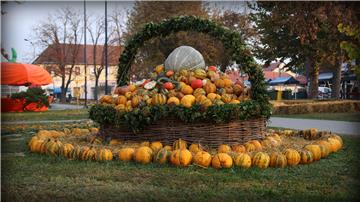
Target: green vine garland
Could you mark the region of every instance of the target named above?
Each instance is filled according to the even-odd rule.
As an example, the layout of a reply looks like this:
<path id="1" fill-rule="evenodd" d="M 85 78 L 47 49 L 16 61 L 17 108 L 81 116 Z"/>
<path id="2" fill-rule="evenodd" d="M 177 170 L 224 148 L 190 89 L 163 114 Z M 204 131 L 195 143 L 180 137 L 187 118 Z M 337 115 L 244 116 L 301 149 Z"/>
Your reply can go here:
<path id="1" fill-rule="evenodd" d="M 171 114 L 175 116 L 183 121 L 191 123 L 198 121 L 221 122 L 226 122 L 232 119 L 240 119 L 244 120 L 252 118 L 263 117 L 269 118 L 271 111 L 271 106 L 268 100 L 266 89 L 266 84 L 262 70 L 255 62 L 250 52 L 246 47 L 239 33 L 231 30 L 212 21 L 192 16 L 180 16 L 165 20 L 157 24 L 151 23 L 146 24 L 141 31 L 137 33 L 126 43 L 125 48 L 120 57 L 117 80 L 118 86 L 128 85 L 129 79 L 129 71 L 139 48 L 143 46 L 144 42 L 158 36 L 165 37 L 173 33 L 181 31 L 195 31 L 207 34 L 221 41 L 227 49 L 231 50 L 231 59 L 237 63 L 248 75 L 251 83 L 251 96 L 252 100 L 241 102 L 241 104 L 228 104 L 217 106 L 211 106 L 206 111 L 202 110 L 200 106 L 196 105 L 189 109 L 182 106 L 156 106 L 139 108 L 127 113 L 117 113 L 113 106 L 95 105 L 90 110 L 90 118 L 101 124 L 117 124 L 121 122 L 126 122 L 135 132 L 143 129 L 148 125 L 159 119 L 164 118 Z"/>

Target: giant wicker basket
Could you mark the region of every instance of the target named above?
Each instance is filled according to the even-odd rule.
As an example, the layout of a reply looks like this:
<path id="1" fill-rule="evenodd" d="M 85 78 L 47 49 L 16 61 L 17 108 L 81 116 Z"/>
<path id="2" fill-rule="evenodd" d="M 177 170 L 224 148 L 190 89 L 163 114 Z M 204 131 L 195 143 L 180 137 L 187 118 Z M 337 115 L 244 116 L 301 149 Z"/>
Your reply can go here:
<path id="1" fill-rule="evenodd" d="M 244 120 L 235 120 L 225 123 L 185 123 L 177 119 L 170 117 L 164 120 L 159 120 L 149 126 L 143 131 L 134 134 L 128 125 L 101 125 L 99 136 L 117 138 L 127 141 L 160 141 L 164 144 L 171 144 L 176 140 L 180 138 L 193 143 L 200 143 L 209 147 L 216 147 L 221 144 L 230 144 L 243 143 L 249 140 L 256 139 L 260 139 L 264 137 L 266 128 L 266 116 L 261 116 L 262 118 L 255 118 Z M 201 19 L 193 16 L 181 16 L 169 19 L 157 24 L 150 23 L 144 26 L 142 30 L 134 35 L 128 42 L 120 58 L 118 73 L 118 86 L 127 85 L 129 80 L 129 71 L 134 61 L 138 49 L 148 40 L 155 37 L 165 37 L 180 31 L 193 31 L 205 33 L 221 41 L 225 47 L 233 51 L 231 55 L 232 60 L 237 62 L 249 76 L 249 80 L 252 85 L 252 95 L 258 102 L 260 98 L 264 101 L 259 105 L 264 106 L 268 104 L 268 100 L 260 97 L 266 93 L 266 89 L 262 69 L 256 67 L 254 60 L 247 50 L 239 34 L 208 20 Z"/>
<path id="2" fill-rule="evenodd" d="M 104 137 L 118 138 L 122 140 L 131 141 L 160 141 L 164 144 L 171 144 L 176 140 L 180 138 L 192 143 L 198 143 L 214 148 L 224 143 L 229 144 L 245 143 L 247 141 L 254 139 L 260 139 L 265 135 L 266 125 L 266 119 L 262 118 L 246 120 L 235 120 L 228 123 L 211 124 L 207 123 L 184 123 L 176 119 L 169 119 L 158 121 L 148 127 L 144 131 L 134 134 L 128 126 L 124 125 L 117 127 L 107 125 L 103 125 L 100 131 L 100 135 Z"/>

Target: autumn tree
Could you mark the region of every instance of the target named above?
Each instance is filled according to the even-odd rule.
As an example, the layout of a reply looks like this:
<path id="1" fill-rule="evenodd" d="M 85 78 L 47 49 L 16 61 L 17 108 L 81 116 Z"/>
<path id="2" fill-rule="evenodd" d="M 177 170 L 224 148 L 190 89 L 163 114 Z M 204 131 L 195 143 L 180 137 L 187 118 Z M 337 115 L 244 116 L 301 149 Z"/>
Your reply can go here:
<path id="1" fill-rule="evenodd" d="M 289 66 L 304 66 L 310 77 L 310 98 L 317 98 L 318 92 L 318 78 L 320 66 L 325 63 L 330 63 L 335 71 L 333 90 L 333 97 L 338 98 L 340 86 L 342 53 L 338 45 L 342 36 L 337 32 L 336 27 L 340 20 L 352 18 L 348 14 L 353 8 L 344 3 L 334 2 L 258 2 L 254 8 L 257 12 L 253 14 L 253 18 L 257 26 L 261 39 L 257 51 L 259 58 L 270 61 L 278 59 L 281 61 L 290 60 Z"/>
<path id="2" fill-rule="evenodd" d="M 47 65 L 46 67 L 49 71 L 53 71 L 55 75 L 61 78 L 61 96 L 60 100 L 64 103 L 66 100 L 66 93 L 70 84 L 74 79 L 74 71 L 79 50 L 82 38 L 82 28 L 80 12 L 68 7 L 59 10 L 55 13 L 49 14 L 47 19 L 34 27 L 35 39 L 38 45 L 49 49 L 48 53 L 52 53 L 44 57 L 51 61 L 51 65 Z"/>
<path id="3" fill-rule="evenodd" d="M 193 47 L 202 53 L 206 64 L 218 65 L 224 68 L 229 64 L 229 60 L 222 60 L 222 56 L 227 55 L 227 51 L 224 48 L 221 42 L 217 41 L 205 34 L 193 32 L 180 32 L 167 37 L 158 37 L 147 41 L 139 51 L 130 73 L 132 74 L 136 73 L 137 78 L 141 78 L 146 77 L 149 72 L 151 72 L 153 67 L 164 62 L 166 58 L 171 52 L 175 48 L 182 45 L 188 45 Z M 204 18 L 209 18 L 208 13 L 202 2 L 189 1 L 183 2 L 161 2 L 137 1 L 134 6 L 133 12 L 130 15 L 127 27 L 126 38 L 130 37 L 135 33 L 140 30 L 143 25 L 149 22 L 157 23 L 165 19 L 182 15 L 192 15 Z"/>

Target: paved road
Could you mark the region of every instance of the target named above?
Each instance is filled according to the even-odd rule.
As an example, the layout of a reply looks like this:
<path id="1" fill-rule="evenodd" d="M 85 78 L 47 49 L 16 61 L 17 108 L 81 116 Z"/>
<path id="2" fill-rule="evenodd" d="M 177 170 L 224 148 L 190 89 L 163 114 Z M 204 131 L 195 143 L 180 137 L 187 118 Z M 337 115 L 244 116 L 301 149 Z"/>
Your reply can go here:
<path id="1" fill-rule="evenodd" d="M 67 104 L 53 103 L 49 109 L 50 110 L 60 110 L 75 109 L 82 109 L 85 107 L 82 105 L 77 105 Z"/>
<path id="2" fill-rule="evenodd" d="M 295 129 L 299 130 L 311 128 L 316 128 L 321 131 L 331 131 L 335 133 L 354 135 L 360 135 L 360 122 L 351 122 L 337 121 L 323 120 L 305 119 L 287 118 L 271 117 L 268 126 L 275 127 L 279 127 Z"/>

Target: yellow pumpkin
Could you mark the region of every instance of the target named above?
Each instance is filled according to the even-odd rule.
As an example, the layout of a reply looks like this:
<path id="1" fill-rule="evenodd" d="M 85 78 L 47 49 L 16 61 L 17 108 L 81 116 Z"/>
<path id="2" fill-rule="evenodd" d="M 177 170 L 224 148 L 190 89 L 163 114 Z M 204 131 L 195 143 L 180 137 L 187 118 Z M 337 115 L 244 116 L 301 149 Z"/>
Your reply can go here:
<path id="1" fill-rule="evenodd" d="M 163 148 L 161 149 L 157 152 L 155 159 L 154 160 L 154 161 L 160 164 L 164 164 L 168 162 L 170 158 L 171 152 L 172 151 L 167 150 L 169 149 Z"/>
<path id="2" fill-rule="evenodd" d="M 167 104 L 170 105 L 179 105 L 180 104 L 180 100 L 176 97 L 171 97 L 167 100 Z"/>
<path id="3" fill-rule="evenodd" d="M 134 84 L 130 84 L 128 87 L 129 91 L 134 92 L 136 90 L 136 86 Z"/>
<path id="4" fill-rule="evenodd" d="M 197 154 L 197 152 L 202 151 L 203 151 L 203 147 L 199 144 L 191 144 L 189 147 L 189 151 L 193 153 L 193 154 Z"/>
<path id="5" fill-rule="evenodd" d="M 112 104 L 113 102 L 113 97 L 110 95 L 106 95 L 102 96 L 99 100 L 100 104 L 106 104 L 104 103 L 108 104 Z"/>
<path id="6" fill-rule="evenodd" d="M 96 155 L 96 160 L 99 161 L 111 161 L 113 158 L 113 154 L 111 150 L 107 149 L 100 149 L 97 156 Z"/>
<path id="7" fill-rule="evenodd" d="M 155 153 L 156 153 L 161 149 L 162 149 L 163 146 L 161 142 L 157 141 L 155 142 L 151 142 L 150 147 L 153 151 Z"/>
<path id="8" fill-rule="evenodd" d="M 189 108 L 193 106 L 193 103 L 194 105 L 196 100 L 195 97 L 192 95 L 185 95 L 181 100 L 181 104 L 186 107 Z"/>
<path id="9" fill-rule="evenodd" d="M 57 140 L 49 140 L 51 141 L 47 142 L 45 146 L 46 150 L 46 154 L 53 156 L 58 156 L 60 154 L 61 150 L 62 146 L 63 148 L 63 143 L 62 145 L 61 141 Z"/>
<path id="10" fill-rule="evenodd" d="M 194 72 L 194 77 L 198 78 L 199 79 L 205 79 L 207 76 L 207 74 L 205 70 L 201 69 L 195 69 Z"/>
<path id="11" fill-rule="evenodd" d="M 118 156 L 119 160 L 124 161 L 131 161 L 133 158 L 134 152 L 135 154 L 135 149 L 131 148 L 122 148 L 124 149 L 120 149 L 118 152 Z"/>
<path id="12" fill-rule="evenodd" d="M 196 97 L 195 95 L 196 101 L 196 103 L 201 103 L 202 101 L 207 99 L 208 98 L 204 95 L 200 95 Z"/>
<path id="13" fill-rule="evenodd" d="M 246 149 L 244 145 L 240 145 L 239 144 L 235 145 L 232 145 L 232 151 L 236 152 L 237 153 L 245 153 L 246 151 Z"/>
<path id="14" fill-rule="evenodd" d="M 330 144 L 330 150 L 333 152 L 337 152 L 341 147 L 341 143 L 338 139 L 334 138 L 328 138 L 327 140 Z"/>
<path id="15" fill-rule="evenodd" d="M 97 152 L 95 148 L 91 147 L 89 148 L 83 148 L 81 159 L 82 160 L 96 160 L 96 158 Z"/>
<path id="16" fill-rule="evenodd" d="M 32 140 L 30 144 L 29 143 L 29 148 L 31 152 L 43 153 L 41 151 L 42 145 L 44 145 L 50 140 L 46 141 L 44 139 L 40 139 L 38 138 L 33 140 Z"/>
<path id="17" fill-rule="evenodd" d="M 187 142 L 181 139 L 176 140 L 173 144 L 173 150 L 183 149 L 187 149 Z"/>
<path id="18" fill-rule="evenodd" d="M 212 83 L 211 82 L 207 82 L 204 87 L 203 87 L 207 94 L 214 93 L 216 92 L 216 86 Z"/>
<path id="19" fill-rule="evenodd" d="M 236 166 L 243 168 L 247 168 L 251 167 L 252 163 L 251 157 L 246 153 L 238 153 L 235 158 L 235 162 L 234 162 Z"/>
<path id="20" fill-rule="evenodd" d="M 329 150 L 326 146 L 322 145 L 319 145 L 319 146 L 321 153 L 321 158 L 324 158 L 328 156 L 329 154 Z"/>
<path id="21" fill-rule="evenodd" d="M 199 151 L 195 154 L 194 159 L 194 164 L 200 167 L 205 168 L 209 167 L 210 163 L 211 163 L 212 159 L 211 155 L 207 152 L 203 151 Z"/>
<path id="22" fill-rule="evenodd" d="M 290 166 L 293 166 L 299 164 L 300 160 L 300 155 L 296 150 L 292 149 L 287 149 L 284 151 L 284 155 L 285 155 L 287 160 L 287 164 Z"/>
<path id="23" fill-rule="evenodd" d="M 194 96 L 197 97 L 201 95 L 205 95 L 204 96 L 206 95 L 206 91 L 202 88 L 199 88 L 195 89 L 195 91 L 193 93 Z"/>
<path id="24" fill-rule="evenodd" d="M 248 142 L 244 144 L 245 147 L 247 152 L 255 151 L 256 150 L 256 146 L 253 144 L 249 142 Z"/>
<path id="25" fill-rule="evenodd" d="M 127 92 L 125 93 L 125 97 L 126 97 L 128 101 L 127 100 L 127 104 L 128 102 L 131 98 L 132 96 L 132 92 Z"/>
<path id="26" fill-rule="evenodd" d="M 61 149 L 61 153 L 64 157 L 69 158 L 70 158 L 70 155 L 74 148 L 74 147 L 73 145 L 69 143 L 65 143 Z"/>
<path id="27" fill-rule="evenodd" d="M 214 83 L 217 88 L 224 88 L 225 86 L 224 80 L 222 79 L 217 79 L 217 81 L 216 79 Z"/>
<path id="28" fill-rule="evenodd" d="M 311 151 L 313 155 L 313 159 L 316 161 L 320 160 L 321 156 L 321 151 L 319 145 L 314 145 L 314 144 L 312 145 L 307 145 L 306 144 L 305 149 Z"/>
<path id="29" fill-rule="evenodd" d="M 340 142 L 342 148 L 343 145 L 343 141 L 342 139 L 339 135 L 333 134 L 331 134 L 331 138 L 335 138 L 336 139 Z"/>
<path id="30" fill-rule="evenodd" d="M 147 164 L 151 162 L 153 157 L 153 152 L 151 148 L 146 146 L 143 146 L 136 149 L 134 155 L 134 160 L 139 163 L 143 164 Z"/>
<path id="31" fill-rule="evenodd" d="M 122 112 L 120 111 L 125 111 L 126 107 L 125 105 L 121 104 L 117 105 L 115 108 L 116 110 Z"/>
<path id="32" fill-rule="evenodd" d="M 330 154 L 332 152 L 331 145 L 328 141 L 322 140 L 315 142 L 319 145 L 322 145 L 326 147 L 328 150 Z"/>
<path id="33" fill-rule="evenodd" d="M 192 160 L 192 155 L 190 151 L 186 149 L 180 149 L 172 151 L 170 158 L 170 160 L 173 165 L 180 166 L 187 166 L 191 164 Z"/>
<path id="34" fill-rule="evenodd" d="M 82 147 L 78 146 L 77 146 L 70 152 L 69 157 L 69 159 L 81 159 Z"/>
<path id="35" fill-rule="evenodd" d="M 211 100 L 212 101 L 213 101 L 217 98 L 217 94 L 213 93 L 209 93 L 207 96 L 207 98 Z"/>
<path id="36" fill-rule="evenodd" d="M 185 85 L 181 87 L 181 93 L 183 93 L 185 95 L 191 95 L 193 92 L 193 88 L 192 87 L 188 85 Z"/>
<path id="37" fill-rule="evenodd" d="M 282 154 L 279 152 L 273 152 L 270 156 L 270 163 L 269 165 L 270 167 L 274 167 L 283 168 L 287 166 L 287 160 L 286 156 Z"/>
<path id="38" fill-rule="evenodd" d="M 167 98 L 164 94 L 159 93 L 155 94 L 152 98 L 152 104 L 155 105 L 162 105 L 166 104 Z"/>
<path id="39" fill-rule="evenodd" d="M 227 144 L 223 144 L 219 146 L 217 152 L 220 153 L 227 153 L 231 151 L 230 145 L 229 147 Z"/>
<path id="40" fill-rule="evenodd" d="M 268 154 L 264 152 L 259 152 L 255 154 L 253 158 L 253 165 L 254 165 L 259 168 L 264 169 L 268 167 L 270 163 L 270 158 Z"/>
<path id="41" fill-rule="evenodd" d="M 230 103 L 232 101 L 232 97 L 228 94 L 223 94 L 221 97 L 222 101 L 225 103 Z"/>
<path id="42" fill-rule="evenodd" d="M 210 99 L 206 98 L 204 99 L 199 103 L 205 108 L 205 109 L 211 106 L 212 106 L 212 101 Z"/>
<path id="43" fill-rule="evenodd" d="M 233 164 L 233 160 L 230 155 L 229 155 L 226 153 L 217 153 L 212 159 L 212 167 L 216 169 L 225 168 L 231 168 Z"/>
<path id="44" fill-rule="evenodd" d="M 311 151 L 307 150 L 302 150 L 301 152 L 300 150 L 300 155 L 301 161 L 300 159 L 300 164 L 309 164 L 313 162 L 314 161 L 313 157 L 313 153 Z"/>
<path id="45" fill-rule="evenodd" d="M 139 107 L 137 106 L 139 105 L 141 101 L 141 97 L 139 96 L 133 96 L 131 100 L 131 104 L 133 108 Z"/>

